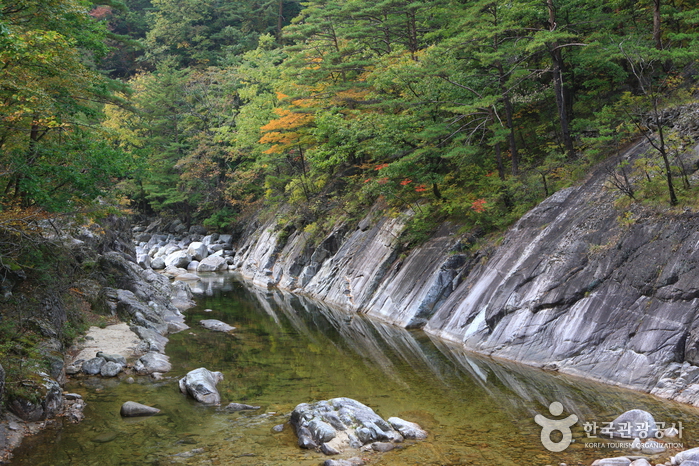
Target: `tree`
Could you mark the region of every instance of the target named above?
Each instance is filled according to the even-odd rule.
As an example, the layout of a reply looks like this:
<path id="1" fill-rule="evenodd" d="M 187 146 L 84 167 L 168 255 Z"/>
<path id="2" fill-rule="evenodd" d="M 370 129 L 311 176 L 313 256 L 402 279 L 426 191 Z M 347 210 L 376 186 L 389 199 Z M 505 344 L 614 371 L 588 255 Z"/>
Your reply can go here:
<path id="1" fill-rule="evenodd" d="M 113 91 L 117 86 L 94 69 L 93 62 L 106 54 L 104 25 L 87 14 L 89 4 L 78 0 L 45 0 L 27 2 L 19 1 L 4 3 L 2 7 L 2 30 L 0 56 L 3 65 L 0 69 L 0 146 L 2 150 L 0 181 L 4 202 L 20 202 L 24 205 L 37 204 L 54 209 L 89 200 L 100 192 L 100 188 L 109 185 L 111 177 L 119 174 L 121 155 L 106 145 L 98 127 L 101 104 L 114 100 Z"/>
<path id="2" fill-rule="evenodd" d="M 150 58 L 156 62 L 168 57 L 174 57 L 180 65 L 185 67 L 218 65 L 223 57 L 228 53 L 241 54 L 255 48 L 260 34 L 279 33 L 280 25 L 288 24 L 299 11 L 298 1 L 286 0 L 253 0 L 220 2 L 209 0 L 152 0 L 155 10 L 152 15 L 152 26 L 147 35 L 148 53 Z"/>

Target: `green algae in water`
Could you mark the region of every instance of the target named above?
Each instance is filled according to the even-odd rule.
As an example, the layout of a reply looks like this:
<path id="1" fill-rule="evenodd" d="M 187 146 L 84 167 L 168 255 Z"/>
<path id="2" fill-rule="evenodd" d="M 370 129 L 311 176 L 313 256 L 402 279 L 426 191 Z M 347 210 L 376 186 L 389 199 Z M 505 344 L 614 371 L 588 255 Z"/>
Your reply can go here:
<path id="1" fill-rule="evenodd" d="M 638 408 L 650 411 L 658 420 L 684 423 L 683 439 L 675 439 L 687 448 L 696 446 L 699 429 L 694 408 L 595 383 L 543 372 L 532 368 L 482 358 L 430 338 L 421 332 L 406 330 L 336 310 L 291 294 L 249 288 L 232 278 L 217 278 L 197 307 L 186 312 L 190 329 L 171 336 L 166 350 L 174 367 L 164 380 L 154 382 L 148 377 L 136 378 L 134 385 L 118 379 L 91 378 L 72 381 L 66 389 L 81 393 L 87 402 L 86 420 L 77 425 L 67 425 L 27 439 L 12 461 L 12 465 L 154 465 L 177 464 L 226 465 L 320 465 L 326 458 L 320 453 L 299 449 L 287 416 L 297 404 L 342 396 L 353 398 L 373 408 L 382 418 L 397 416 L 418 423 L 429 432 L 428 440 L 407 443 L 388 453 L 363 452 L 359 455 L 378 465 L 454 465 L 589 464 L 596 458 L 627 455 L 630 451 L 584 447 L 588 440 L 582 426 L 584 422 L 607 422 L 628 409 Z M 231 413 L 197 404 L 180 393 L 176 382 L 188 371 L 202 366 L 225 374 L 218 386 L 224 405 L 232 401 L 260 406 L 259 410 Z M 548 405 L 553 401 L 560 401 L 566 409 L 561 418 L 573 412 L 580 420 L 573 428 L 575 442 L 562 453 L 549 453 L 540 442 L 541 428 L 533 421 L 536 414 L 549 416 Z M 151 417 L 122 419 L 118 413 L 122 403 L 129 400 L 157 407 L 163 414 Z M 238 328 L 233 334 L 211 332 L 198 325 L 199 319 L 219 319 Z"/>

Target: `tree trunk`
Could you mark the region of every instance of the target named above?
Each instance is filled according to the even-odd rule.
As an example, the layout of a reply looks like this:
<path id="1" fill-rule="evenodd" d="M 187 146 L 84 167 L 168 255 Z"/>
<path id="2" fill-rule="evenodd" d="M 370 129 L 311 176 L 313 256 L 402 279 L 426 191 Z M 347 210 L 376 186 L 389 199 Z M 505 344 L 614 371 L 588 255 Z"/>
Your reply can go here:
<path id="1" fill-rule="evenodd" d="M 660 152 L 663 159 L 664 164 L 666 173 L 666 177 L 670 199 L 670 203 L 672 207 L 678 204 L 678 200 L 676 196 L 672 177 L 671 168 L 664 140 L 664 134 L 662 126 L 658 123 L 658 133 L 660 140 L 659 152 Z"/>
<path id="2" fill-rule="evenodd" d="M 563 63 L 562 54 L 557 42 L 548 45 L 553 64 L 553 76 L 554 90 L 557 106 L 563 143 L 566 152 L 571 159 L 574 155 L 574 148 L 572 138 L 570 133 L 569 120 L 567 112 L 563 82 Z M 549 13 L 549 24 L 551 32 L 556 29 L 555 11 L 552 0 L 547 1 Z"/>
<path id="3" fill-rule="evenodd" d="M 504 104 L 507 125 L 510 132 L 508 136 L 509 146 L 511 158 L 511 171 L 513 176 L 518 176 L 518 171 L 519 155 L 517 150 L 516 137 L 514 129 L 514 113 L 511 101 L 504 84 L 505 78 L 504 70 L 501 63 L 497 62 L 496 66 L 498 73 L 499 82 L 502 100 Z"/>
<path id="4" fill-rule="evenodd" d="M 654 5 L 653 14 L 653 41 L 654 39 L 656 49 L 662 50 L 661 27 L 661 0 L 653 0 Z"/>
<path id="5" fill-rule="evenodd" d="M 278 5 L 278 10 L 277 33 L 277 41 L 279 45 L 282 45 L 282 37 L 283 15 L 283 0 L 279 0 Z"/>
<path id="6" fill-rule="evenodd" d="M 505 180 L 505 171 L 502 156 L 500 144 L 498 141 L 494 146 L 498 171 L 499 178 L 503 181 Z"/>

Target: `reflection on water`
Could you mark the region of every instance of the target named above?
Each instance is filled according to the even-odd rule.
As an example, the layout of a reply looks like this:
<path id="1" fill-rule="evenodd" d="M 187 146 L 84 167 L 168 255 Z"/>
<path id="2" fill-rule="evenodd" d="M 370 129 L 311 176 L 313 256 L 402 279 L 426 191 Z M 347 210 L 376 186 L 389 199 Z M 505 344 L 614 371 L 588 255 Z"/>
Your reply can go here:
<path id="1" fill-rule="evenodd" d="M 293 431 L 287 424 L 279 434 L 272 427 L 287 422 L 289 413 L 298 403 L 344 396 L 354 398 L 374 408 L 381 417 L 398 416 L 420 424 L 430 432 L 428 440 L 386 453 L 361 453 L 375 465 L 453 465 L 590 464 L 596 457 L 617 456 L 626 452 L 586 447 L 582 423 L 609 421 L 628 409 L 639 408 L 652 412 L 658 420 L 684 423 L 683 439 L 677 439 L 687 448 L 698 446 L 699 426 L 695 421 L 696 409 L 611 387 L 480 357 L 428 337 L 420 331 L 410 331 L 346 313 L 287 293 L 250 288 L 229 276 L 213 276 L 197 285 L 200 305 L 186 313 L 191 329 L 172 336 L 167 351 L 174 366 L 169 378 L 155 383 L 144 377 L 129 385 L 124 380 L 91 378 L 72 382 L 66 389 L 81 393 L 88 403 L 86 421 L 28 439 L 11 464 L 18 465 L 132 465 L 140 464 L 255 465 L 320 465 L 325 458 L 319 453 L 298 449 Z M 224 401 L 260 405 L 262 409 L 231 414 L 200 406 L 178 393 L 177 380 L 188 371 L 201 366 L 223 372 L 225 378 L 218 387 Z M 562 402 L 566 416 L 574 412 L 580 420 L 573 430 L 576 441 L 562 453 L 549 453 L 540 443 L 540 428 L 533 420 L 538 412 L 547 416 L 550 402 Z M 164 414 L 148 418 L 121 419 L 118 408 L 128 399 L 160 408 Z M 238 328 L 234 335 L 213 333 L 197 325 L 199 319 L 217 318 Z"/>

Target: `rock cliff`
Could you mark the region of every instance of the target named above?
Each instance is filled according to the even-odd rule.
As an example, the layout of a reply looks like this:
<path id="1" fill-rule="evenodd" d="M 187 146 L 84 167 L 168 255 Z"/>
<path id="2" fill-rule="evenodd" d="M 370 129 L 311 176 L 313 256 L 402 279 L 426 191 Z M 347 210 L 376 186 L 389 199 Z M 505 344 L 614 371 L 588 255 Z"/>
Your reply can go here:
<path id="1" fill-rule="evenodd" d="M 425 332 L 458 344 L 468 350 L 653 393 L 663 397 L 699 405 L 699 247 L 699 215 L 689 210 L 679 214 L 638 206 L 622 211 L 614 206 L 621 193 L 607 185 L 607 170 L 602 166 L 579 185 L 555 193 L 519 220 L 506 234 L 501 244 L 492 250 L 464 251 L 463 240 L 446 224 L 426 244 L 403 254 L 399 240 L 406 218 L 385 218 L 371 212 L 353 231 L 341 225 L 314 247 L 305 233 L 279 230 L 273 221 L 260 226 L 239 244 L 233 266 L 258 286 L 285 288 L 355 312 L 368 314 L 403 327 L 424 327 Z M 638 144 L 622 157 L 632 159 L 648 150 L 644 144 Z"/>

